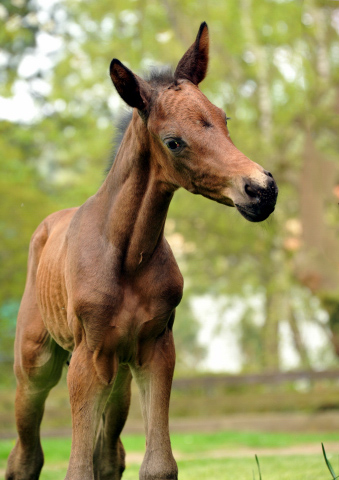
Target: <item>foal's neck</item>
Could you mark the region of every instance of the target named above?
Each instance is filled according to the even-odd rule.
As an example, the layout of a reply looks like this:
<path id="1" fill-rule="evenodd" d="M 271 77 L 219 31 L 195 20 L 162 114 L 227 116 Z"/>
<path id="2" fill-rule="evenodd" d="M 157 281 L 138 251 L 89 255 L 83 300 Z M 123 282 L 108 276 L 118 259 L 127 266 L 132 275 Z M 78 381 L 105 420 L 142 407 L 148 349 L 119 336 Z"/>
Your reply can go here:
<path id="1" fill-rule="evenodd" d="M 170 202 L 175 191 L 162 181 L 152 155 L 148 130 L 135 111 L 131 122 L 127 129 L 112 168 L 98 194 L 99 198 L 104 201 L 107 214 L 105 230 L 109 241 L 122 253 L 122 270 L 127 273 L 132 273 L 145 267 L 151 259 L 163 237 L 164 226 Z"/>

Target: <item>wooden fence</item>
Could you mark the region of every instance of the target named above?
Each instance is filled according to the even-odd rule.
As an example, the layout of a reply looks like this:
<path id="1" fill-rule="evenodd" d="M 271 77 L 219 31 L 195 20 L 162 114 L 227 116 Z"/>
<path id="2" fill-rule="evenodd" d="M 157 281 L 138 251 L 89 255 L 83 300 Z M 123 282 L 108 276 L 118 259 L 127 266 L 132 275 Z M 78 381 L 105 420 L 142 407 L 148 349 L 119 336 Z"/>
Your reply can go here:
<path id="1" fill-rule="evenodd" d="M 208 375 L 189 378 L 176 378 L 173 382 L 173 389 L 178 390 L 184 390 L 197 388 L 208 389 L 219 387 L 244 386 L 251 385 L 273 385 L 304 380 L 310 381 L 333 380 L 339 380 L 339 370 L 314 371 L 306 370 L 300 370 L 302 371 L 276 372 L 255 374 L 235 375 Z"/>

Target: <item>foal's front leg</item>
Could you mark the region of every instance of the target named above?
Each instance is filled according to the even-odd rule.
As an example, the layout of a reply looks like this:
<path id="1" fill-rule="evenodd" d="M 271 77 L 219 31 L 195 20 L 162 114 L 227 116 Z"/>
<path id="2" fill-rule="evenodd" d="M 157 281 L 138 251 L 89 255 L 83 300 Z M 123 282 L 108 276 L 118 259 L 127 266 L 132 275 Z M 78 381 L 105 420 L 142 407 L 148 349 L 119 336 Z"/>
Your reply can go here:
<path id="1" fill-rule="evenodd" d="M 127 365 L 120 364 L 113 389 L 107 402 L 103 416 L 100 430 L 97 437 L 94 455 L 94 475 L 96 480 L 120 480 L 125 469 L 125 451 L 122 443 L 120 439 L 120 434 L 124 426 L 129 411 L 131 392 L 130 385 L 132 380 L 130 369 Z"/>
<path id="2" fill-rule="evenodd" d="M 178 477 L 178 469 L 172 453 L 169 432 L 169 404 L 172 381 L 175 363 L 175 351 L 172 331 L 167 328 L 165 332 L 161 337 L 156 339 L 152 345 L 148 344 L 144 346 L 148 351 L 141 355 L 147 359 L 142 365 L 133 369 L 133 373 L 140 389 L 142 407 L 145 425 L 146 437 L 146 451 L 139 475 L 140 480 L 161 480 L 165 479 L 176 480 Z"/>
<path id="3" fill-rule="evenodd" d="M 95 439 L 99 421 L 112 388 L 112 382 L 106 382 L 101 378 L 94 366 L 93 355 L 84 344 L 81 344 L 74 352 L 71 360 L 67 379 L 70 397 L 72 416 L 72 444 L 70 460 L 65 480 L 94 480 L 93 465 L 93 455 Z"/>

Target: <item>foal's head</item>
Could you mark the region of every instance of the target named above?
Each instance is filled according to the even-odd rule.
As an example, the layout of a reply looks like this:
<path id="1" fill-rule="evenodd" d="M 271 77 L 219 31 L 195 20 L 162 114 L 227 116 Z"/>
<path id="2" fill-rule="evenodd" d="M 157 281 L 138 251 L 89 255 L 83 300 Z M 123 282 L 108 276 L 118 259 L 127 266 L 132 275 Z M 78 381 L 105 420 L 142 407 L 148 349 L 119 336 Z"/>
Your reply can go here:
<path id="1" fill-rule="evenodd" d="M 203 23 L 200 28 L 196 40 L 181 59 L 172 78 L 166 77 L 146 81 L 134 74 L 119 61 L 113 58 L 109 73 L 118 92 L 128 105 L 138 110 L 139 115 L 147 130 L 152 157 L 159 164 L 160 180 L 168 184 L 174 189 L 181 186 L 193 193 L 200 194 L 226 205 L 235 206 L 246 219 L 257 222 L 266 219 L 274 210 L 278 190 L 272 175 L 257 164 L 251 161 L 234 146 L 228 131 L 226 114 L 207 99 L 197 86 L 205 77 L 208 65 L 209 38 L 207 24 Z"/>

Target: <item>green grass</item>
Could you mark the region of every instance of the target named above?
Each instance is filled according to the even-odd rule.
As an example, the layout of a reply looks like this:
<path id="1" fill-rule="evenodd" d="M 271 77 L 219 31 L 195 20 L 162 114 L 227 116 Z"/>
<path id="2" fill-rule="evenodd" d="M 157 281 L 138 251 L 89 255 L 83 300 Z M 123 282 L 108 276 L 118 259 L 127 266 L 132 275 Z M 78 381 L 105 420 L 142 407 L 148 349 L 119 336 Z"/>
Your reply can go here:
<path id="1" fill-rule="evenodd" d="M 171 437 L 173 449 L 185 453 L 207 452 L 224 448 L 236 450 L 238 447 L 261 448 L 278 448 L 306 444 L 319 443 L 319 451 L 321 454 L 321 448 L 320 443 L 333 442 L 339 442 L 339 433 L 324 433 L 326 434 L 314 433 L 306 434 L 266 432 L 229 432 L 205 433 L 183 434 L 172 434 Z M 128 441 L 133 439 L 133 436 L 129 436 L 125 441 L 126 448 L 128 451 Z M 129 449 L 133 450 L 132 444 Z"/>
<path id="2" fill-rule="evenodd" d="M 249 448 L 257 453 L 259 458 L 262 480 L 331 480 L 331 475 L 328 470 L 322 454 L 321 442 L 325 444 L 327 456 L 330 460 L 335 471 L 339 470 L 339 456 L 326 447 L 326 443 L 339 442 L 339 434 L 328 433 L 324 434 L 303 434 L 239 432 L 220 432 L 211 434 L 175 434 L 171 436 L 173 449 L 178 460 L 180 480 L 224 480 L 228 478 L 235 480 L 259 480 L 258 467 L 254 456 L 248 456 L 238 457 L 239 450 Z M 45 456 L 45 464 L 40 480 L 63 480 L 66 473 L 71 443 L 69 438 L 43 438 L 43 445 Z M 319 444 L 319 453 L 315 455 L 280 455 L 278 449 L 307 444 Z M 126 451 L 143 454 L 145 441 L 143 435 L 124 435 L 123 440 Z M 8 455 L 14 444 L 14 440 L 0 440 L 0 478 L 3 474 Z M 123 476 L 123 480 L 134 480 L 138 478 L 139 463 L 130 461 Z M 277 449 L 276 454 L 267 455 L 259 451 L 264 448 Z M 222 458 L 223 451 L 227 452 L 227 458 Z M 218 458 L 213 458 L 214 452 L 218 452 Z"/>
<path id="3" fill-rule="evenodd" d="M 224 480 L 230 478 L 233 480 L 253 480 L 253 471 L 256 479 L 258 478 L 256 462 L 253 456 L 253 459 L 249 458 L 223 459 L 210 459 L 182 461 L 178 461 L 179 475 L 179 480 Z M 330 480 L 331 478 L 322 457 L 320 452 L 319 457 L 308 456 L 260 457 L 260 463 L 262 474 L 262 480 Z M 61 461 L 57 464 L 51 465 L 46 457 L 46 463 L 41 476 L 41 480 L 63 480 L 65 476 L 67 468 L 67 462 Z M 135 480 L 138 478 L 139 464 L 129 464 L 123 476 L 123 480 Z"/>
<path id="4" fill-rule="evenodd" d="M 322 442 L 322 449 L 325 462 L 331 475 L 333 479 L 333 480 L 337 480 L 339 477 L 339 475 L 336 475 L 336 474 L 331 463 L 328 458 L 326 452 L 325 448 Z"/>

